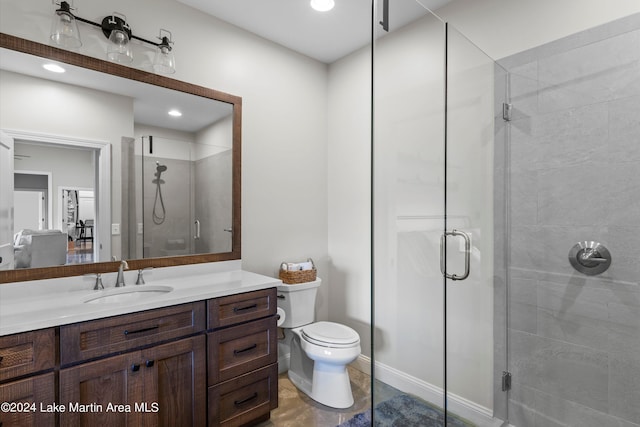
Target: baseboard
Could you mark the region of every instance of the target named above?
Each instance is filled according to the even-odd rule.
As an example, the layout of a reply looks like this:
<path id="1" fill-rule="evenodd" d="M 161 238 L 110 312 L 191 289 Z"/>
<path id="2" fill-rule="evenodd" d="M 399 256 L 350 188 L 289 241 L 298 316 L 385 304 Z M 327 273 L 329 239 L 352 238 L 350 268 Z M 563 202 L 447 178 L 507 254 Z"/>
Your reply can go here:
<path id="1" fill-rule="evenodd" d="M 376 362 L 376 379 L 382 382 L 398 389 L 406 393 L 412 394 L 437 406 L 442 407 L 443 397 L 443 389 L 421 380 L 380 362 Z M 503 425 L 503 421 L 493 417 L 491 410 L 468 400 L 462 397 L 450 393 L 448 400 L 448 410 L 472 422 L 481 427 L 499 427 Z M 350 366 L 367 374 L 371 374 L 371 359 L 361 354 Z"/>

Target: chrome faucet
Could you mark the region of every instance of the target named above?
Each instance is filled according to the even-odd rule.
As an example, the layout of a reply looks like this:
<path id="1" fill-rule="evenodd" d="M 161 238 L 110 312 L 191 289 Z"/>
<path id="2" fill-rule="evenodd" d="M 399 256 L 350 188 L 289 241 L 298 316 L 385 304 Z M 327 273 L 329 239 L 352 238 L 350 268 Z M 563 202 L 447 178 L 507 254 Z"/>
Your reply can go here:
<path id="1" fill-rule="evenodd" d="M 124 287 L 125 285 L 124 274 L 124 270 L 128 269 L 129 267 L 126 261 L 122 260 L 119 267 L 116 282 L 115 287 Z"/>
<path id="2" fill-rule="evenodd" d="M 145 283 L 144 277 L 143 275 L 144 271 L 153 269 L 151 268 L 153 267 L 146 267 L 148 268 L 139 269 L 138 272 L 138 276 L 135 284 L 138 285 L 146 284 Z"/>

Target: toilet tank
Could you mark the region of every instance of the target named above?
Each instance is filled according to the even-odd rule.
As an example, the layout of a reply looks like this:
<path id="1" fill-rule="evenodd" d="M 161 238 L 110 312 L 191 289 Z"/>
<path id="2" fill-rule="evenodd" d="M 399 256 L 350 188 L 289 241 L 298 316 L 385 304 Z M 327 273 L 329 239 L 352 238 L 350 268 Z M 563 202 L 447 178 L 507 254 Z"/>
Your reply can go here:
<path id="1" fill-rule="evenodd" d="M 277 305 L 285 311 L 285 322 L 279 327 L 286 328 L 294 328 L 313 323 L 315 319 L 315 302 L 317 290 L 321 283 L 321 279 L 311 282 L 296 284 L 284 284 L 277 287 Z"/>

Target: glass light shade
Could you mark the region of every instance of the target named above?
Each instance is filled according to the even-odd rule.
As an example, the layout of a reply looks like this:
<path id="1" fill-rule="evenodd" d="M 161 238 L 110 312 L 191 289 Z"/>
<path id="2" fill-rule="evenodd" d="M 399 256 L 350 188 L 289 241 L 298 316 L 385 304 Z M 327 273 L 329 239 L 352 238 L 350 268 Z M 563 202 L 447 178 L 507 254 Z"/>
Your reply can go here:
<path id="1" fill-rule="evenodd" d="M 107 57 L 112 61 L 122 63 L 129 63 L 133 61 L 133 55 L 129 41 L 129 36 L 125 31 L 118 29 L 113 29 L 109 36 L 109 44 L 107 50 Z"/>
<path id="2" fill-rule="evenodd" d="M 74 49 L 78 48 L 82 45 L 76 19 L 71 13 L 63 10 L 58 10 L 53 19 L 51 31 L 51 40 L 57 45 L 65 48 Z"/>
<path id="3" fill-rule="evenodd" d="M 171 74 L 175 73 L 175 58 L 172 52 L 170 47 L 162 45 L 158 47 L 155 55 L 153 63 L 153 67 L 155 72 L 165 74 Z"/>
<path id="4" fill-rule="evenodd" d="M 310 3 L 311 6 L 314 10 L 324 12 L 328 11 L 334 8 L 335 4 L 334 0 L 311 0 Z"/>

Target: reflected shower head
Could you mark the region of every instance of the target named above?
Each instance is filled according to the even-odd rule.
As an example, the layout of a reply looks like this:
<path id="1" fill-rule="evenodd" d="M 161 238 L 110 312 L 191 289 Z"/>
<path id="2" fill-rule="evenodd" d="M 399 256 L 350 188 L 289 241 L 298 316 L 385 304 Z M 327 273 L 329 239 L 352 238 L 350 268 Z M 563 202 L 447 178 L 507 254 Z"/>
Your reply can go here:
<path id="1" fill-rule="evenodd" d="M 166 171 L 168 166 L 159 164 L 159 162 L 156 162 L 156 169 L 157 173 L 161 173 Z"/>

